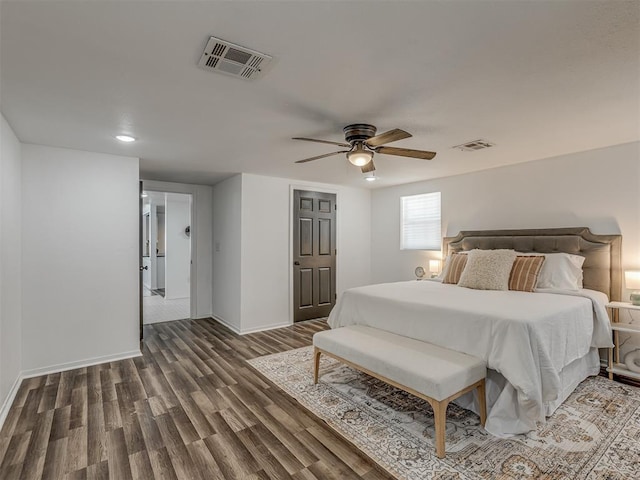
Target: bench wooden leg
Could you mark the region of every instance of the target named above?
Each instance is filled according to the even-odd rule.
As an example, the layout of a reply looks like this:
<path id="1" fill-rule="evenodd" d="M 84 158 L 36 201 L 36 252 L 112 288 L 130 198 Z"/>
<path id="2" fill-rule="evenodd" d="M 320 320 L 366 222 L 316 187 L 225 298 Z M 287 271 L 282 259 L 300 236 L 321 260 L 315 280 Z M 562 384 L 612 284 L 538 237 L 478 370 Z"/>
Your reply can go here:
<path id="1" fill-rule="evenodd" d="M 319 368 L 321 351 L 316 347 L 314 347 L 314 384 L 317 384 L 318 382 Z"/>
<path id="2" fill-rule="evenodd" d="M 482 379 L 480 383 L 477 388 L 478 394 L 478 398 L 480 414 L 480 421 L 482 426 L 485 427 L 487 413 L 486 410 L 486 396 L 485 379 Z"/>
<path id="3" fill-rule="evenodd" d="M 434 417 L 436 448 L 436 454 L 438 458 L 444 458 L 445 456 L 446 419 L 446 413 L 449 401 L 447 399 L 439 402 L 435 400 L 432 404 L 434 412 Z"/>

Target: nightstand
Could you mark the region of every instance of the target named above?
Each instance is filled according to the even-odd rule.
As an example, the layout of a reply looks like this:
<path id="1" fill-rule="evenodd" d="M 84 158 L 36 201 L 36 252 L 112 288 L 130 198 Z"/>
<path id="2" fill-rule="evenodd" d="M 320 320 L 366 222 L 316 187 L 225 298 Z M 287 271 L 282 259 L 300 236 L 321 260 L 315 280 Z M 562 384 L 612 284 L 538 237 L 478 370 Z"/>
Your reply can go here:
<path id="1" fill-rule="evenodd" d="M 611 326 L 613 333 L 613 337 L 614 347 L 609 349 L 608 360 L 608 366 L 609 378 L 612 379 L 614 374 L 640 380 L 640 373 L 633 372 L 626 368 L 625 364 L 620 362 L 619 339 L 619 332 L 632 333 L 640 334 L 640 325 L 623 323 L 619 323 L 619 310 L 635 310 L 640 312 L 640 306 L 634 305 L 629 302 L 611 302 L 605 305 L 610 312 Z M 615 363 L 614 360 L 614 352 L 615 354 Z"/>

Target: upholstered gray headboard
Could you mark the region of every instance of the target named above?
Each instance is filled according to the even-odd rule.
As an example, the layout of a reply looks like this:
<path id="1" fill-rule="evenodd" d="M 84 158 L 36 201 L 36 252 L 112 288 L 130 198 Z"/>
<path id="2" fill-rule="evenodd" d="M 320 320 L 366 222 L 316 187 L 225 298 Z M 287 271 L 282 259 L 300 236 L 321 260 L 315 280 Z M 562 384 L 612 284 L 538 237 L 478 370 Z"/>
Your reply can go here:
<path id="1" fill-rule="evenodd" d="M 547 253 L 562 252 L 585 256 L 583 268 L 584 275 L 583 284 L 585 288 L 604 292 L 613 301 L 620 301 L 622 292 L 621 243 L 622 239 L 621 235 L 599 235 L 591 233 L 588 227 L 518 230 L 463 231 L 454 237 L 444 237 L 443 242 L 443 255 L 451 253 L 476 249 L 513 249 L 520 252 L 534 252 Z"/>

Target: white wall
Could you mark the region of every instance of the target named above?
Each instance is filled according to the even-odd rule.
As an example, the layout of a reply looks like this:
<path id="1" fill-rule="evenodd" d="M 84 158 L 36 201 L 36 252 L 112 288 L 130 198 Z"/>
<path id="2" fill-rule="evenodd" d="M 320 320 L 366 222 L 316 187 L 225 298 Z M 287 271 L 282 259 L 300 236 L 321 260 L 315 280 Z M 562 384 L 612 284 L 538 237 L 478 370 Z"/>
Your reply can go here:
<path id="1" fill-rule="evenodd" d="M 186 298 L 190 296 L 191 242 L 190 237 L 185 232 L 186 227 L 190 225 L 191 195 L 170 193 L 166 195 L 165 214 L 165 299 L 171 299 Z"/>
<path id="2" fill-rule="evenodd" d="M 143 186 L 144 190 L 163 192 L 186 193 L 192 195 L 192 202 L 193 216 L 191 233 L 192 243 L 192 282 L 196 282 L 191 297 L 191 318 L 204 318 L 212 316 L 212 290 L 213 274 L 212 270 L 213 220 L 212 206 L 213 186 L 199 185 L 143 180 Z"/>
<path id="3" fill-rule="evenodd" d="M 21 145 L 5 118 L 0 115 L 0 314 L 0 428 L 3 422 L 17 385 L 21 370 L 22 343 L 21 322 L 22 313 L 21 230 Z"/>
<path id="4" fill-rule="evenodd" d="M 370 243 L 371 239 L 370 220 L 370 190 L 322 184 L 316 184 L 288 179 L 242 174 L 242 266 L 241 333 L 292 324 L 291 278 L 292 264 L 290 247 L 291 235 L 291 204 L 292 188 L 323 191 L 337 194 L 337 292 L 339 296 L 345 289 L 370 283 Z"/>
<path id="5" fill-rule="evenodd" d="M 212 290 L 213 306 L 213 317 L 235 331 L 239 333 L 241 322 L 241 249 L 242 187 L 242 175 L 237 175 L 213 186 L 213 286 Z"/>
<path id="6" fill-rule="evenodd" d="M 442 192 L 442 223 L 444 236 L 454 236 L 461 230 L 587 226 L 595 233 L 606 234 L 622 233 L 623 239 L 623 267 L 640 269 L 640 142 L 621 145 L 457 176 L 375 190 L 372 197 L 372 275 L 374 282 L 397 281 L 413 278 L 413 270 L 417 265 L 427 266 L 427 259 L 439 256 L 440 252 L 399 251 L 400 196 L 438 191 Z"/>
<path id="7" fill-rule="evenodd" d="M 138 252 L 139 244 L 139 213 L 138 158 L 133 158 L 33 145 L 22 145 L 22 195 L 23 217 L 22 227 L 23 329 L 23 371 L 28 375 L 133 355 L 139 352 Z"/>

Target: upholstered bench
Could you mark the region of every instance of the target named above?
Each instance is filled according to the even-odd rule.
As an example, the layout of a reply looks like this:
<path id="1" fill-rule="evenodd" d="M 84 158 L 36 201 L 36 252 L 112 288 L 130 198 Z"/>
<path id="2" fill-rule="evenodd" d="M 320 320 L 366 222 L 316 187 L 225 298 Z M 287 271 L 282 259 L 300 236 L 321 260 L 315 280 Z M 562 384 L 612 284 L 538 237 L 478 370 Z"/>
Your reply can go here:
<path id="1" fill-rule="evenodd" d="M 436 453 L 439 458 L 445 457 L 446 412 L 449 402 L 474 389 L 478 390 L 481 423 L 484 427 L 486 416 L 485 386 L 486 366 L 484 361 L 475 357 L 441 347 L 374 328 L 359 325 L 339 328 L 316 333 L 313 338 L 314 352 L 314 383 L 318 382 L 320 355 L 325 354 L 352 367 L 425 400 L 432 406 L 434 413 Z"/>

